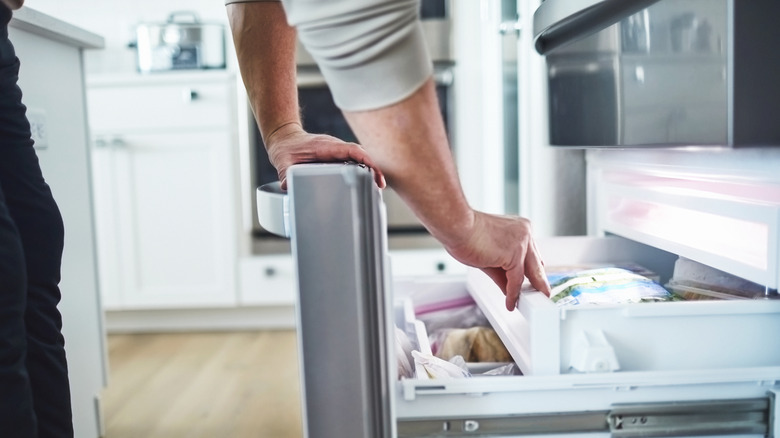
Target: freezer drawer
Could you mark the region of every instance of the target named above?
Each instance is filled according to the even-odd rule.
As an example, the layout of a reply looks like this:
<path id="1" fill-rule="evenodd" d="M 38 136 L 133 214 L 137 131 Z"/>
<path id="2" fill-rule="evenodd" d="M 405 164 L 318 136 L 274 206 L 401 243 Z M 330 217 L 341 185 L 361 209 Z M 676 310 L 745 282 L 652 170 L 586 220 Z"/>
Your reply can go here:
<path id="1" fill-rule="evenodd" d="M 405 379 L 397 382 L 396 409 L 399 436 L 519 436 L 554 433 L 577 437 L 587 432 L 607 436 L 673 436 L 712 435 L 764 436 L 774 415 L 773 394 L 780 386 L 780 343 L 770 335 L 780 329 L 780 302 L 764 300 L 648 303 L 614 306 L 559 308 L 539 292 L 525 290 L 515 312 L 506 311 L 501 293 L 488 277 L 474 269 L 465 277 L 396 278 L 393 290 L 395 298 L 412 300 L 411 309 L 435 306 L 430 297 L 449 303 L 470 296 L 477 302 L 525 375 L 521 376 L 479 376 L 463 379 Z M 599 238 L 578 237 L 538 240 L 546 265 L 633 262 L 648 266 L 668 279 L 676 256 L 619 237 Z M 612 373 L 597 366 L 585 373 L 569 367 L 582 333 L 603 332 L 620 366 Z M 633 412 L 639 424 L 625 423 L 625 412 Z M 590 356 L 597 362 L 603 352 L 596 347 Z M 404 322 L 406 330 L 419 330 L 421 325 Z M 424 344 L 426 337 L 411 331 L 410 336 Z"/>
<path id="2" fill-rule="evenodd" d="M 525 375 L 550 375 L 572 372 L 696 370 L 780 365 L 780 337 L 770 335 L 780 332 L 780 300 L 690 301 L 611 305 L 586 305 L 559 307 L 544 295 L 529 288 L 522 294 L 516 312 L 506 312 L 500 298 L 500 291 L 490 279 L 479 271 L 471 270 L 466 286 L 487 316 Z M 653 265 L 666 279 L 668 270 L 675 257 L 668 253 L 624 239 L 577 237 L 542 240 L 538 242 L 548 267 L 577 264 L 635 262 L 645 265 Z"/>
<path id="3" fill-rule="evenodd" d="M 563 374 L 555 376 L 480 376 L 462 379 L 405 379 L 397 382 L 395 410 L 398 437 L 449 436 L 548 436 L 620 436 L 766 436 L 767 432 L 777 428 L 772 423 L 777 416 L 774 394 L 779 388 L 780 369 L 776 366 L 709 370 L 657 371 L 574 374 Z M 425 352 L 425 336 L 414 330 L 412 334 Z M 428 288 L 443 284 L 439 278 L 436 285 L 420 283 L 419 287 Z M 405 327 L 424 331 L 418 322 Z M 454 290 L 455 294 L 469 293 L 461 283 L 462 290 Z"/>
<path id="4" fill-rule="evenodd" d="M 764 300 L 752 307 L 730 302 L 690 306 L 686 303 L 664 303 L 562 311 L 528 290 L 513 313 L 503 309 L 503 296 L 476 271 L 466 276 L 452 275 L 391 281 L 392 268 L 387 248 L 383 204 L 369 171 L 357 166 L 307 165 L 290 168 L 289 229 L 295 258 L 299 290 L 297 309 L 306 437 L 481 436 L 584 436 L 716 436 L 720 435 L 765 436 L 778 433 L 776 394 L 780 389 L 777 330 L 778 303 Z M 426 339 L 408 306 L 394 305 L 399 297 L 423 300 L 450 291 L 457 297 L 470 296 L 479 303 L 527 376 L 481 376 L 459 379 L 397 378 L 397 359 L 393 345 L 394 325 L 402 325 L 422 350 Z M 676 256 L 623 238 L 560 238 L 537 241 L 547 265 L 618 262 L 636 262 L 658 273 L 665 282 L 670 276 Z M 576 330 L 600 330 L 615 352 L 619 368 L 611 372 L 571 372 L 569 363 Z M 624 331 L 640 338 L 638 342 L 649 350 L 649 363 L 635 360 L 637 348 L 619 341 Z M 722 343 L 707 341 L 703 347 L 690 335 L 711 329 Z M 668 339 L 654 339 L 655 331 L 676 319 Z M 694 357 L 675 362 L 673 355 L 716 357 L 714 364 Z M 717 357 L 736 350 L 731 360 Z M 619 324 L 618 333 L 611 332 L 613 324 Z M 283 217 L 284 207 L 275 209 Z"/>

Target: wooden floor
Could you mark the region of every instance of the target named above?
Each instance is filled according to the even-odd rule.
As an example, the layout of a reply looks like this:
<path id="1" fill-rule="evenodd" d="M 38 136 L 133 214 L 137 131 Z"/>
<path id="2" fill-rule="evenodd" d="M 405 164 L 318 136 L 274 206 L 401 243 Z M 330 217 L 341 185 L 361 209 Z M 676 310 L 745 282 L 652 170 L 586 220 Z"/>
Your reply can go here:
<path id="1" fill-rule="evenodd" d="M 264 331 L 256 332 L 108 335 L 110 376 L 109 385 L 103 394 L 103 403 L 106 438 L 246 437 L 297 438 L 302 436 L 296 339 L 294 331 Z"/>

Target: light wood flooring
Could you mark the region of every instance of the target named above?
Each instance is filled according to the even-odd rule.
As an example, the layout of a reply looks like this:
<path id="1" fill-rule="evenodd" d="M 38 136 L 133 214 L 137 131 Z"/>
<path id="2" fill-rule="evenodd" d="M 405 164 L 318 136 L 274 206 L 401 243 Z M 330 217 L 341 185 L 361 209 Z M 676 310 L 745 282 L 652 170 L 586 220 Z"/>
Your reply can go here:
<path id="1" fill-rule="evenodd" d="M 108 337 L 110 375 L 108 388 L 102 394 L 106 438 L 153 438 L 202 437 L 237 438 L 252 437 L 275 438 L 298 438 L 302 436 L 296 337 L 294 331 L 261 331 L 257 332 L 150 334 L 115 334 Z"/>

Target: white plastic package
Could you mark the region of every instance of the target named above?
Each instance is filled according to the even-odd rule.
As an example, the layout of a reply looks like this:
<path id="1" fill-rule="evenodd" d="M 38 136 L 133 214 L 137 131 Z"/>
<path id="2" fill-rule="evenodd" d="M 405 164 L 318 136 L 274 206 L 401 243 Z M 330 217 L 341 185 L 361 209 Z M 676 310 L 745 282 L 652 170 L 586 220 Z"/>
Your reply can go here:
<path id="1" fill-rule="evenodd" d="M 398 368 L 398 379 L 414 377 L 414 360 L 412 356 L 413 346 L 411 341 L 407 335 L 399 327 L 395 326 L 395 345 Z"/>
<path id="2" fill-rule="evenodd" d="M 421 365 L 430 378 L 436 379 L 441 378 L 458 378 L 471 377 L 471 374 L 465 366 L 465 362 L 462 357 L 456 356 L 449 362 L 432 355 L 419 352 L 415 350 L 411 353 L 415 362 Z M 452 362 L 461 362 L 461 366 Z"/>

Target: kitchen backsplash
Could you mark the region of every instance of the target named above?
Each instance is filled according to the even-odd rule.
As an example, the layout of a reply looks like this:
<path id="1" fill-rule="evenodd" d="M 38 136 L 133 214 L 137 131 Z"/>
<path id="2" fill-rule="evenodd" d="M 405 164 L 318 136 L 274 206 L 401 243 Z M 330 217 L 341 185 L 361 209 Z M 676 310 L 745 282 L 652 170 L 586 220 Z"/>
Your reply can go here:
<path id="1" fill-rule="evenodd" d="M 223 0 L 139 0 L 130 2 L 125 0 L 27 0 L 24 5 L 100 35 L 105 38 L 105 49 L 86 51 L 86 74 L 132 73 L 137 71 L 136 50 L 127 46 L 135 40 L 135 26 L 143 22 L 161 23 L 166 21 L 172 11 L 191 11 L 196 13 L 202 22 L 222 23 L 225 27 L 226 52 L 229 69 L 235 69 L 234 53 Z"/>

